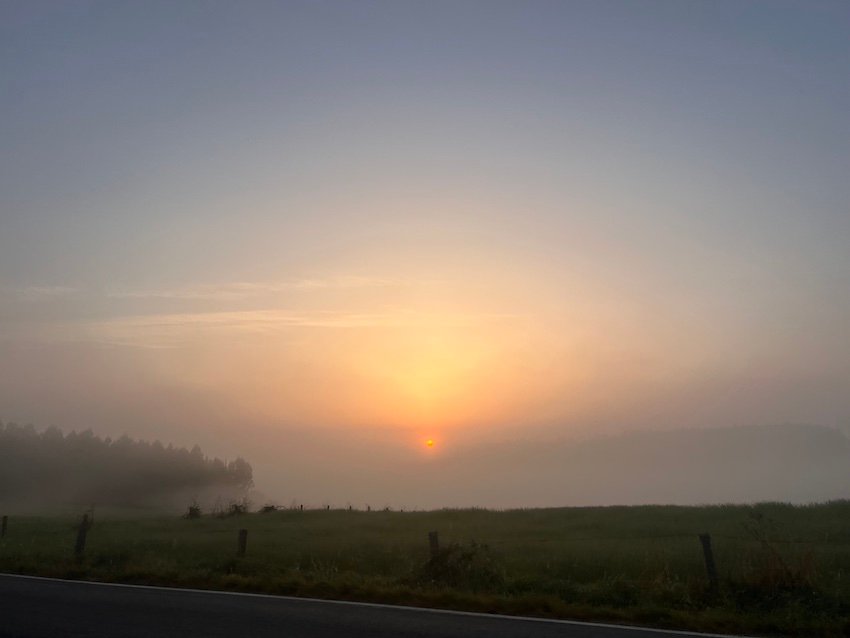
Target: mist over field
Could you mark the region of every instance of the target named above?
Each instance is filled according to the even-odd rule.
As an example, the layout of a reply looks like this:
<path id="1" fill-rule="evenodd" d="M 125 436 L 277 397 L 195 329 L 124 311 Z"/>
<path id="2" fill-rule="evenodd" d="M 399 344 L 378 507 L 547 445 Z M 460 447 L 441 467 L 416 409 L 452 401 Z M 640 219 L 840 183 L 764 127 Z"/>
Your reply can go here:
<path id="1" fill-rule="evenodd" d="M 304 502 L 313 505 L 404 508 L 473 507 L 507 508 L 600 505 L 743 503 L 774 501 L 801 504 L 848 498 L 848 469 L 850 465 L 850 440 L 844 432 L 834 428 L 814 426 L 770 426 L 634 432 L 574 440 L 535 441 L 524 438 L 472 443 L 429 457 L 381 442 L 378 437 L 344 438 L 291 433 L 286 436 L 289 446 L 303 453 L 280 453 L 269 463 L 259 450 L 253 458 L 259 489 L 281 505 Z"/>
<path id="2" fill-rule="evenodd" d="M 847 498 L 850 438 L 837 428 L 794 425 L 634 432 L 577 440 L 532 441 L 520 439 L 461 445 L 456 450 L 426 455 L 367 436 L 348 438 L 297 431 L 253 448 L 252 462 L 206 458 L 197 446 L 193 450 L 122 438 L 115 441 L 94 436 L 90 431 L 65 435 L 55 428 L 43 432 L 9 423 L 0 434 L 0 508 L 19 513 L 67 512 L 90 506 L 115 510 L 183 513 L 194 502 L 207 511 L 222 510 L 247 498 L 256 509 L 263 505 L 349 508 L 434 509 L 444 507 L 483 507 L 499 509 L 600 505 L 748 503 L 775 502 L 806 504 Z"/>
<path id="3" fill-rule="evenodd" d="M 253 469 L 255 503 L 422 508 L 449 506 L 522 507 L 614 503 L 801 502 L 850 497 L 847 438 L 850 427 L 850 132 L 850 45 L 847 2 L 576 1 L 340 2 L 3 1 L 0 16 L 0 420 L 97 436 L 193 450 L 227 464 L 244 457 Z M 27 501 L 121 500 L 75 465 L 63 465 L 61 452 L 51 476 L 21 462 L 13 468 Z M 127 501 L 138 504 L 153 478 L 141 471 Z M 185 501 L 195 488 L 175 479 L 173 501 Z"/>

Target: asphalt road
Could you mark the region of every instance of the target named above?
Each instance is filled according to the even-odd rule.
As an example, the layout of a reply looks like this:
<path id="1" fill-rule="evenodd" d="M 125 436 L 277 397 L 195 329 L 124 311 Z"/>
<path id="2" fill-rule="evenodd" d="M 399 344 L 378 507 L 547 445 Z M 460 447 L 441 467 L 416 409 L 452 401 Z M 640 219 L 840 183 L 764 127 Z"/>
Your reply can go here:
<path id="1" fill-rule="evenodd" d="M 677 636 L 707 636 L 701 634 L 499 616 L 391 606 L 243 594 L 79 582 L 5 575 L 0 575 L 0 635 L 4 638 L 92 637 L 103 638 L 167 637 L 323 638 L 327 637 L 416 638 L 501 638 L 673 638 Z"/>

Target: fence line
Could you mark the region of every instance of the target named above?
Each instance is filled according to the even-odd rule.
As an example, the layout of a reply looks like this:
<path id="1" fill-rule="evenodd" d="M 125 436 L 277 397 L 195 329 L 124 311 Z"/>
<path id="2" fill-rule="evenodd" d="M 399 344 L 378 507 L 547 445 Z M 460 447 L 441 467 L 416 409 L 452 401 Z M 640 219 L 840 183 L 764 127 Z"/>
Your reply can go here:
<path id="1" fill-rule="evenodd" d="M 646 536 L 599 536 L 573 537 L 566 535 L 556 538 L 538 538 L 525 539 L 531 542 L 548 543 L 579 542 L 601 542 L 634 541 L 669 540 L 673 539 L 682 540 L 690 540 L 700 535 L 698 532 L 669 534 Z M 765 542 L 783 544 L 837 545 L 845 545 L 850 544 L 850 538 L 842 539 L 821 539 L 815 540 L 767 538 L 762 540 L 754 537 L 727 535 L 711 533 L 713 538 L 751 543 L 761 543 Z M 507 542 L 516 543 L 513 539 L 500 540 L 493 541 L 493 543 Z"/>

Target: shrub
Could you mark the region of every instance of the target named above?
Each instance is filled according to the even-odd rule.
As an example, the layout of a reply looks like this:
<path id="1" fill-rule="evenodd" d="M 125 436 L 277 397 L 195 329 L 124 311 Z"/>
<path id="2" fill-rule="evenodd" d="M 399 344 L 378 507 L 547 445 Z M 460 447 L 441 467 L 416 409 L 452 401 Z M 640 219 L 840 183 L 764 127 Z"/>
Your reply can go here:
<path id="1" fill-rule="evenodd" d="M 414 584 L 450 587 L 475 591 L 501 589 L 505 583 L 504 571 L 490 550 L 488 546 L 473 541 L 465 545 L 459 544 L 451 544 L 443 548 L 427 562 L 417 569 L 413 577 Z"/>
<path id="2" fill-rule="evenodd" d="M 194 500 L 188 507 L 186 514 L 184 514 L 184 518 L 191 519 L 196 519 L 202 517 L 202 510 L 199 504 Z"/>

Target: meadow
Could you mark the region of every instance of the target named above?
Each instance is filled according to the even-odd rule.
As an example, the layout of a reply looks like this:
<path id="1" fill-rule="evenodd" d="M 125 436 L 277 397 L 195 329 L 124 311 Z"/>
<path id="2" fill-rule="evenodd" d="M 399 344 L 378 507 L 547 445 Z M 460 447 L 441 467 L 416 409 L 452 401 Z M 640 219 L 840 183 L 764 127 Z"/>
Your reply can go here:
<path id="1" fill-rule="evenodd" d="M 850 500 L 805 506 L 767 503 L 758 505 L 599 507 L 515 510 L 443 510 L 420 512 L 292 509 L 228 516 L 134 516 L 96 512 L 81 557 L 73 552 L 80 516 L 9 516 L 7 533 L 0 541 L 0 571 L 54 577 L 320 597 L 584 620 L 608 621 L 725 633 L 798 636 L 850 636 Z M 709 581 L 700 534 L 710 533 L 718 577 L 716 587 Z M 246 553 L 237 555 L 238 530 L 248 529 Z M 432 530 L 439 533 L 439 551 L 432 553 L 428 535 Z"/>

